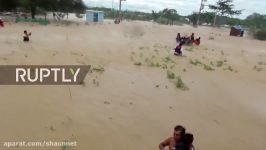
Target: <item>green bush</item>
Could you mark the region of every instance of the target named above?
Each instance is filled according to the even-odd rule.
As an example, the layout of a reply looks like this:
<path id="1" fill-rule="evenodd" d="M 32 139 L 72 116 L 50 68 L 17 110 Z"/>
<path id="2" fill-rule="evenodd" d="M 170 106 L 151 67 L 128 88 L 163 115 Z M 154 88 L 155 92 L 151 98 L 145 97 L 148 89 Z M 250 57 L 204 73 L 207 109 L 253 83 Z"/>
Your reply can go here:
<path id="1" fill-rule="evenodd" d="M 256 31 L 254 35 L 256 39 L 262 40 L 266 40 L 266 27 L 265 29 L 261 29 L 257 31 Z"/>
<path id="2" fill-rule="evenodd" d="M 189 90 L 189 89 L 185 84 L 181 78 L 182 77 L 178 76 L 175 84 L 176 84 L 176 88 L 183 90 Z"/>
<path id="3" fill-rule="evenodd" d="M 175 73 L 171 72 L 173 71 L 168 70 L 167 73 L 167 78 L 170 79 L 174 79 L 175 77 Z"/>

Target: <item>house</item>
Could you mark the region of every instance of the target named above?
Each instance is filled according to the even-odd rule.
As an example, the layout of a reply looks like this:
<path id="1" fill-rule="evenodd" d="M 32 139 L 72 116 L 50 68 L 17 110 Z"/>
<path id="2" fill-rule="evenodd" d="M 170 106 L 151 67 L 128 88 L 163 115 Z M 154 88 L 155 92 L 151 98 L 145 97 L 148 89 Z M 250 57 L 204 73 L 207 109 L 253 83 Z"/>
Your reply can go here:
<path id="1" fill-rule="evenodd" d="M 88 10 L 86 10 L 86 22 L 89 23 L 97 22 L 99 23 L 103 23 L 104 19 L 104 12 L 102 11 Z"/>

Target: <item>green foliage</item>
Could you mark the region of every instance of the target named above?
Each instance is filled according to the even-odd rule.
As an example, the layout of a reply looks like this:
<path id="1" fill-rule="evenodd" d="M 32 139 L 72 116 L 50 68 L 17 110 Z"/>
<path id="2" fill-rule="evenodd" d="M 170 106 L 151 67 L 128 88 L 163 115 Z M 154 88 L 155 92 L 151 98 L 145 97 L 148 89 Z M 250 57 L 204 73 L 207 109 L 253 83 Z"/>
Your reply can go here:
<path id="1" fill-rule="evenodd" d="M 130 11 L 128 10 L 122 11 L 122 18 L 128 20 L 135 20 L 150 21 L 152 20 L 160 24 L 169 24 L 173 25 L 174 24 L 176 25 L 183 24 L 185 19 L 177 13 L 177 11 L 173 9 L 167 9 L 167 8 L 163 10 L 158 12 L 153 11 L 150 13 L 141 12 L 137 11 Z M 93 7 L 89 9 L 104 11 L 105 13 L 105 17 L 110 19 L 114 19 L 118 17 L 120 11 L 113 9 L 101 7 Z"/>
<path id="2" fill-rule="evenodd" d="M 194 47 L 190 47 L 185 49 L 187 51 L 188 51 L 192 52 L 194 49 Z"/>
<path id="3" fill-rule="evenodd" d="M 143 65 L 142 64 L 141 62 L 135 62 L 134 65 L 139 66 Z"/>
<path id="4" fill-rule="evenodd" d="M 0 11 L 10 11 L 16 8 L 18 4 L 18 0 L 0 0 Z"/>
<path id="5" fill-rule="evenodd" d="M 170 79 L 174 79 L 175 77 L 175 73 L 171 72 L 173 71 L 168 70 L 167 73 L 167 78 Z"/>
<path id="6" fill-rule="evenodd" d="M 181 78 L 182 77 L 178 76 L 175 84 L 176 86 L 176 88 L 183 90 L 189 90 L 189 89 L 185 84 Z"/>
<path id="7" fill-rule="evenodd" d="M 190 64 L 197 65 L 195 66 L 199 65 L 202 65 L 202 61 L 201 63 L 200 61 L 196 59 L 193 61 L 194 60 L 190 60 Z"/>
<path id="8" fill-rule="evenodd" d="M 194 13 L 188 16 L 188 17 L 190 21 L 191 24 L 192 22 L 193 26 L 196 26 L 197 24 L 198 13 L 194 12 L 192 12 Z"/>
<path id="9" fill-rule="evenodd" d="M 218 0 L 220 1 L 216 2 L 216 5 L 209 5 L 209 8 L 219 13 L 221 16 L 228 15 L 232 16 L 233 15 L 240 15 L 242 12 L 242 10 L 234 10 L 234 7 L 233 0 Z"/>
<path id="10" fill-rule="evenodd" d="M 46 11 L 54 11 L 67 12 L 65 13 L 72 12 L 82 12 L 87 8 L 82 0 L 0 0 L 0 11 L 5 11 L 5 10 L 9 11 L 10 10 L 14 10 L 18 8 L 23 8 L 26 10 L 31 12 L 32 18 L 32 19 L 36 19 L 35 18 L 36 13 L 38 13 L 38 10 L 42 9 Z"/>
<path id="11" fill-rule="evenodd" d="M 22 18 L 16 18 L 16 23 L 19 22 L 31 22 L 38 23 L 42 25 L 48 25 L 49 23 L 49 21 L 44 19 L 34 19 L 26 18 L 28 19 Z"/>
<path id="12" fill-rule="evenodd" d="M 100 72 L 101 73 L 105 71 L 104 67 L 103 66 L 99 66 L 95 67 L 95 65 L 92 69 L 93 71 Z"/>
<path id="13" fill-rule="evenodd" d="M 266 28 L 264 29 L 260 29 L 254 33 L 254 37 L 257 39 L 262 40 L 266 40 Z"/>
<path id="14" fill-rule="evenodd" d="M 216 64 L 217 67 L 222 67 L 224 63 L 224 61 L 217 61 Z"/>
<path id="15" fill-rule="evenodd" d="M 245 20 L 244 24 L 249 27 L 256 28 L 254 29 L 259 29 L 266 28 L 266 15 L 262 15 L 257 13 L 252 13 L 254 14 L 249 15 Z"/>
<path id="16" fill-rule="evenodd" d="M 215 69 L 208 65 L 204 64 L 204 69 L 208 71 L 214 71 Z"/>

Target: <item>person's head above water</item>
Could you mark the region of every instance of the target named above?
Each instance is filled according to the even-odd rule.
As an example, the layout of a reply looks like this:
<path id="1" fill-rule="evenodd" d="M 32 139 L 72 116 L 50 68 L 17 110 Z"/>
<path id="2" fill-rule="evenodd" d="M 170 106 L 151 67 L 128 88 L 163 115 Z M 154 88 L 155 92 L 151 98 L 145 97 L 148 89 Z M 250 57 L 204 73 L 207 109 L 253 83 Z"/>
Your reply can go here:
<path id="1" fill-rule="evenodd" d="M 174 132 L 173 136 L 175 140 L 175 141 L 179 142 L 184 136 L 186 131 L 184 127 L 180 125 L 178 125 L 174 128 Z"/>
<path id="2" fill-rule="evenodd" d="M 189 145 L 191 145 L 193 143 L 194 139 L 193 134 L 189 133 L 186 133 L 184 136 L 184 144 Z"/>

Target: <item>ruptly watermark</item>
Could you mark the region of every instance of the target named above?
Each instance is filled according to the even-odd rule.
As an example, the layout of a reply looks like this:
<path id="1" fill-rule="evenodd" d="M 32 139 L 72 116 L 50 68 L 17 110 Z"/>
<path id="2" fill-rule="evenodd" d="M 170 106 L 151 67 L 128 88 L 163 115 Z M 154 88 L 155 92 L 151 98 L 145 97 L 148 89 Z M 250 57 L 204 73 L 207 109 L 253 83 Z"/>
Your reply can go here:
<path id="1" fill-rule="evenodd" d="M 91 67 L 92 66 L 84 65 L 62 65 L 64 66 L 56 65 L 51 66 L 45 65 L 23 65 L 19 66 L 15 65 L 3 65 L 5 66 L 0 66 L 0 85 L 78 85 L 83 83 L 85 78 Z"/>

